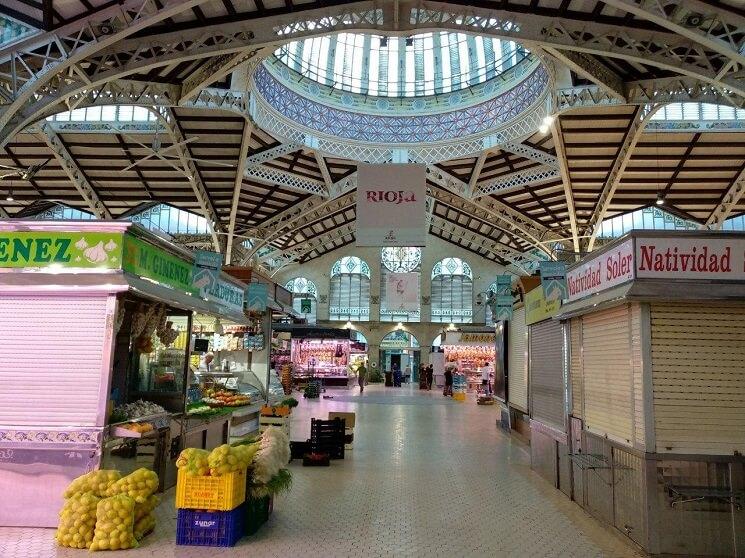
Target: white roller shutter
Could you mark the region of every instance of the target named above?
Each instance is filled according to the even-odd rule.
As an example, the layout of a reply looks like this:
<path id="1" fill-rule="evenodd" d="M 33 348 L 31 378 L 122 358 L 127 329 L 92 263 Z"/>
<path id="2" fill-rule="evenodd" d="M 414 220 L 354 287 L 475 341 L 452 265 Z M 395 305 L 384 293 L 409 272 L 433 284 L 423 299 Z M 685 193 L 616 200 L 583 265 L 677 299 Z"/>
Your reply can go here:
<path id="1" fill-rule="evenodd" d="M 583 396 L 582 363 L 582 342 L 581 331 L 582 325 L 581 318 L 577 317 L 570 320 L 570 379 L 572 396 L 570 409 L 573 416 L 579 418 L 583 418 L 582 400 Z"/>
<path id="2" fill-rule="evenodd" d="M 508 322 L 508 402 L 513 406 L 524 412 L 528 412 L 528 375 L 526 354 L 527 350 L 527 330 L 525 322 L 525 307 L 514 310 L 512 320 Z"/>
<path id="3" fill-rule="evenodd" d="M 67 294 L 44 296 L 0 296 L 0 424 L 23 426 L 104 426 L 97 423 L 101 390 L 108 380 L 109 364 L 102 361 L 107 328 L 107 294 L 79 296 Z"/>
<path id="4" fill-rule="evenodd" d="M 634 419 L 633 382 L 631 360 L 631 346 L 630 317 L 628 304 L 582 316 L 583 365 L 585 426 L 588 430 L 600 436 L 607 436 L 614 441 L 632 446 Z"/>
<path id="5" fill-rule="evenodd" d="M 529 385 L 531 418 L 543 423 L 561 430 L 565 430 L 565 386 L 563 364 L 563 327 L 561 323 L 555 320 L 547 320 L 530 326 L 530 338 Z"/>
<path id="6" fill-rule="evenodd" d="M 745 307 L 722 303 L 708 303 L 704 305 L 684 304 L 651 304 L 651 332 L 656 450 L 661 453 L 669 452 L 699 454 L 732 455 L 735 450 L 745 454 Z"/>

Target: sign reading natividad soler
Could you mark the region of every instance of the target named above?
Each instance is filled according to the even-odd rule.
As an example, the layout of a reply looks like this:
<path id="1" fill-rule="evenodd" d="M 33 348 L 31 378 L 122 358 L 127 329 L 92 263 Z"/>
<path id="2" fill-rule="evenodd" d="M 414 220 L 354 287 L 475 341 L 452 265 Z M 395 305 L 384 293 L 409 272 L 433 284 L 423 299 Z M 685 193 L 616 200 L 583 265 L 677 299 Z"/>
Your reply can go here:
<path id="1" fill-rule="evenodd" d="M 567 273 L 568 301 L 576 300 L 634 279 L 727 280 L 745 281 L 745 238 L 724 236 L 686 236 L 647 237 L 636 236 L 573 268 Z"/>

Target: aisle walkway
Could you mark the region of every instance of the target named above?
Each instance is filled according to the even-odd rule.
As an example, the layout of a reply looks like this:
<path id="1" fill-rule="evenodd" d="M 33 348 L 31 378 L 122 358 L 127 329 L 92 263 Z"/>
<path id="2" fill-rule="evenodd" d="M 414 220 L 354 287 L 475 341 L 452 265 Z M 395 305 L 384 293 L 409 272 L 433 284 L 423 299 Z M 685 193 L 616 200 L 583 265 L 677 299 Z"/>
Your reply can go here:
<path id="1" fill-rule="evenodd" d="M 277 501 L 271 521 L 253 538 L 245 539 L 234 550 L 175 546 L 175 514 L 170 493 L 160 508 L 158 529 L 137 549 L 105 556 L 148 557 L 316 557 L 320 558 L 390 556 L 400 557 L 449 556 L 583 557 L 598 556 L 629 557 L 636 553 L 530 471 L 529 456 L 522 444 L 495 429 L 496 408 L 445 400 L 439 392 L 424 393 L 407 387 L 396 389 L 370 386 L 361 397 L 355 391 L 328 391 L 335 398 L 301 402 L 293 420 L 293 439 L 308 437 L 310 416 L 325 417 L 329 410 L 350 410 L 358 413 L 354 448 L 344 461 L 332 462 L 331 468 L 303 468 L 295 461 L 291 466 L 296 479 L 291 493 Z M 88 557 L 87 552 L 55 549 L 52 529 L 0 529 L 0 558 Z"/>

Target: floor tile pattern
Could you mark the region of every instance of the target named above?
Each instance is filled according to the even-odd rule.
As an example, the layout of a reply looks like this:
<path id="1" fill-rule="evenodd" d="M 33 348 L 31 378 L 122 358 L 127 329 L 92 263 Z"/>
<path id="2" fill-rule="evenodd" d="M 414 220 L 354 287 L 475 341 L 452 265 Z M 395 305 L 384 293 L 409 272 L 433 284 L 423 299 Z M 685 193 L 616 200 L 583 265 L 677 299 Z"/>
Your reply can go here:
<path id="1" fill-rule="evenodd" d="M 462 403 L 444 399 L 439 392 L 420 392 L 410 385 L 399 389 L 370 386 L 361 396 L 355 391 L 326 393 L 334 398 L 302 402 L 292 418 L 293 439 L 302 439 L 310 433 L 310 417 L 326 418 L 328 410 L 357 412 L 354 447 L 343 461 L 336 461 L 328 468 L 305 468 L 293 461 L 294 486 L 290 494 L 277 500 L 273 517 L 254 537 L 244 539 L 236 548 L 176 547 L 173 491 L 167 493 L 158 511 L 158 527 L 137 550 L 104 554 L 110 556 L 174 558 L 268 556 L 313 558 L 358 557 L 479 557 L 628 557 L 641 556 L 618 535 L 607 530 L 530 470 L 529 455 L 522 443 L 496 429 L 497 408 L 476 406 L 472 400 Z M 0 528 L 0 558 L 70 558 L 88 556 L 88 552 L 56 548 L 51 529 Z"/>

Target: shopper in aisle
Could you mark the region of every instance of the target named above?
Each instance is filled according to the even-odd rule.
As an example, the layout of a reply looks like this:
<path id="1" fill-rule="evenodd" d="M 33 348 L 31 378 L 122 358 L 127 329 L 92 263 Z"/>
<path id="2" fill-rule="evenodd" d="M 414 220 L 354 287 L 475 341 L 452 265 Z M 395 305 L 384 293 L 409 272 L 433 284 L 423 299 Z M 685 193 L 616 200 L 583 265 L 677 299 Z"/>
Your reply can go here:
<path id="1" fill-rule="evenodd" d="M 364 392 L 364 387 L 367 380 L 367 370 L 364 363 L 361 363 L 357 370 L 358 378 L 358 382 L 360 389 L 360 393 Z"/>
<path id="2" fill-rule="evenodd" d="M 445 396 L 452 396 L 453 394 L 452 388 L 453 384 L 453 378 L 454 372 L 453 368 L 449 367 L 444 371 L 445 380 L 445 384 L 443 394 Z"/>
<path id="3" fill-rule="evenodd" d="M 433 365 L 429 364 L 426 369 L 427 389 L 430 390 L 432 389 L 433 381 Z"/>
<path id="4" fill-rule="evenodd" d="M 482 386 L 484 393 L 488 395 L 491 394 L 490 373 L 490 368 L 486 362 L 482 362 L 479 369 L 481 373 L 482 379 Z"/>

